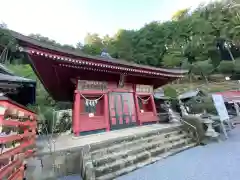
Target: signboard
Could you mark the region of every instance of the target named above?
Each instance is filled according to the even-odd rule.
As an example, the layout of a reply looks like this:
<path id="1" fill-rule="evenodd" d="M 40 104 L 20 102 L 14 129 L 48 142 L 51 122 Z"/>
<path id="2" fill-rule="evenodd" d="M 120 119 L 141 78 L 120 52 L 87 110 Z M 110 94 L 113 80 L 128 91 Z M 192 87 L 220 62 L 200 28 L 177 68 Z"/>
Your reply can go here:
<path id="1" fill-rule="evenodd" d="M 84 91 L 89 90 L 99 90 L 103 91 L 107 89 L 107 82 L 95 81 L 79 80 L 78 81 L 78 90 Z"/>
<path id="2" fill-rule="evenodd" d="M 143 85 L 137 84 L 136 87 L 136 92 L 141 93 L 153 93 L 153 86 L 147 85 Z"/>
<path id="3" fill-rule="evenodd" d="M 220 116 L 220 120 L 223 121 L 229 119 L 229 116 L 225 105 L 224 102 L 222 95 L 216 94 L 212 94 L 212 98 L 214 102 L 214 104 L 219 116 Z"/>

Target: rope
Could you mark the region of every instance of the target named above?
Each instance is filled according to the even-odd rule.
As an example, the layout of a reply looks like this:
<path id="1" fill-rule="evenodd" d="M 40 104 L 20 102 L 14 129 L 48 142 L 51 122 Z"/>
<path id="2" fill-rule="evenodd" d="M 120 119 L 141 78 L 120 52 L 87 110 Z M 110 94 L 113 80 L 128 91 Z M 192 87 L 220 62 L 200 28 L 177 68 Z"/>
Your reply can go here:
<path id="1" fill-rule="evenodd" d="M 82 94 L 80 95 L 87 101 L 97 101 L 101 99 L 104 95 L 105 94 L 101 95 L 99 98 L 92 100 L 94 99 L 88 99 Z"/>
<path id="2" fill-rule="evenodd" d="M 138 98 L 142 101 L 146 102 L 152 97 L 150 96 L 146 99 L 142 99 L 142 98 L 138 96 Z"/>

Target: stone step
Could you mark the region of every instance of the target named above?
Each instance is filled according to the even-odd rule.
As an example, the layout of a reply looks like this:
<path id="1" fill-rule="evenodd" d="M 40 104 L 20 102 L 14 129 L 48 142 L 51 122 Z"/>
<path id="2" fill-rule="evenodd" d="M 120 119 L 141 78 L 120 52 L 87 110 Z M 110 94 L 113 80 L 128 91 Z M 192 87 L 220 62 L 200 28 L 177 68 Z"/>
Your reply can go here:
<path id="1" fill-rule="evenodd" d="M 113 180 L 115 178 L 131 172 L 137 169 L 141 168 L 145 166 L 156 162 L 157 161 L 164 159 L 169 156 L 173 155 L 180 152 L 193 147 L 196 146 L 196 143 L 191 143 L 182 147 L 176 148 L 178 149 L 173 149 L 169 151 L 155 157 L 152 157 L 145 160 L 136 164 L 132 164 L 129 166 L 125 166 L 121 169 L 117 170 L 118 171 L 108 173 L 103 175 L 103 176 L 96 177 L 96 180 Z"/>
<path id="2" fill-rule="evenodd" d="M 165 138 L 165 136 L 163 135 L 158 136 L 155 140 L 155 138 L 150 141 L 142 142 L 137 143 L 139 144 L 134 144 L 134 146 L 131 146 L 131 147 L 123 145 L 124 146 L 124 150 L 112 153 L 106 154 L 97 159 L 93 159 L 93 164 L 96 168 L 96 166 L 100 166 L 107 163 L 110 163 L 117 160 L 118 159 L 125 158 L 130 155 L 140 153 L 138 152 L 142 152 L 143 149 L 153 148 L 151 147 L 163 145 L 164 147 L 164 144 L 173 141 L 175 141 L 186 138 L 187 136 L 187 134 L 183 133 L 185 134 L 175 134 L 175 136 L 170 136 L 169 138 Z"/>
<path id="3" fill-rule="evenodd" d="M 138 144 L 149 142 L 153 140 L 157 139 L 161 136 L 167 137 L 168 136 L 172 136 L 178 134 L 183 133 L 181 129 L 177 130 L 175 130 L 171 132 L 171 131 L 167 133 L 156 132 L 151 136 L 143 137 L 145 136 L 139 136 L 139 137 L 134 139 L 130 141 L 124 141 L 120 143 L 114 143 L 114 144 L 110 146 L 106 146 L 103 148 L 101 148 L 92 152 L 91 153 L 92 158 L 95 159 L 99 157 L 101 157 L 107 154 L 122 150 L 123 149 L 129 148 L 134 146 Z"/>
<path id="4" fill-rule="evenodd" d="M 146 160 L 152 157 L 155 157 L 167 151 L 175 148 L 179 148 L 186 145 L 186 144 L 191 142 L 193 140 L 190 138 L 186 138 L 188 139 L 180 139 L 179 141 L 166 143 L 163 146 L 162 142 L 159 147 L 157 144 L 157 143 L 145 146 L 142 146 L 142 148 L 137 149 L 142 151 L 135 152 L 137 153 L 131 152 L 128 156 L 124 158 L 118 159 L 115 161 L 102 166 L 96 168 L 95 171 L 95 175 L 98 177 L 103 175 L 106 174 L 115 172 L 121 169 Z"/>
<path id="5" fill-rule="evenodd" d="M 93 153 L 91 153 L 93 159 L 95 159 L 103 156 L 107 154 L 123 150 L 124 149 L 133 147 L 139 144 L 146 143 L 148 143 L 152 141 L 156 140 L 160 138 L 168 137 L 181 134 L 180 133 L 180 131 L 173 131 L 175 132 L 171 132 L 164 134 L 159 134 L 145 138 L 144 137 L 136 140 L 130 141 L 124 142 L 126 143 L 115 144 L 109 147 L 105 148 Z"/>
<path id="6" fill-rule="evenodd" d="M 116 139 L 116 138 L 108 140 L 103 142 L 95 143 L 91 145 L 91 149 L 90 150 L 92 154 L 96 153 L 104 149 L 109 149 L 106 147 L 110 147 L 115 145 L 119 145 L 119 144 L 128 142 L 133 141 L 140 139 L 162 134 L 176 131 L 177 130 L 181 131 L 181 125 L 173 127 L 170 128 L 160 129 L 158 129 L 152 130 L 148 132 L 144 132 L 136 134 L 134 134 L 127 136 L 120 137 Z"/>

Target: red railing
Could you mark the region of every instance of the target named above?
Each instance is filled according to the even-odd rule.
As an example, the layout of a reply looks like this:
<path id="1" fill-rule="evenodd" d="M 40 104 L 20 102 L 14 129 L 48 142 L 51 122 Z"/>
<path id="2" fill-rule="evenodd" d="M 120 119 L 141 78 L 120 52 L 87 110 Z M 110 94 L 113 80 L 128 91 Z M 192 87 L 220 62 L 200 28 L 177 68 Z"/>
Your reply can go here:
<path id="1" fill-rule="evenodd" d="M 4 179 L 11 180 L 23 180 L 25 172 L 25 165 L 26 159 L 34 155 L 35 150 L 35 146 L 36 132 L 35 132 L 37 124 L 36 119 L 36 114 L 24 107 L 6 98 L 0 98 L 0 180 Z"/>

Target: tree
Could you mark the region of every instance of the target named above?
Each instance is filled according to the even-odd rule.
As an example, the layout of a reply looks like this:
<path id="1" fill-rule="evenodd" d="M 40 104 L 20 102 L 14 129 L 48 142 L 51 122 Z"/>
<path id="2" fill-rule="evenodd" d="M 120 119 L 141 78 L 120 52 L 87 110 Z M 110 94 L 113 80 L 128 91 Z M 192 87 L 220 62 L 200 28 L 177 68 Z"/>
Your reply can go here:
<path id="1" fill-rule="evenodd" d="M 137 30 L 128 30 L 120 29 L 112 38 L 108 35 L 101 37 L 96 33 L 92 34 L 88 33 L 84 40 L 84 44 L 78 43 L 75 48 L 70 45 L 62 45 L 57 42 L 39 34 L 31 34 L 30 36 L 42 42 L 67 49 L 71 50 L 80 51 L 87 54 L 94 55 L 100 55 L 103 49 L 106 49 L 109 54 L 113 57 L 127 60 L 135 63 L 149 65 L 157 67 L 183 67 L 183 65 L 189 69 L 190 75 L 199 74 L 200 69 L 205 72 L 200 73 L 202 74 L 206 74 L 206 68 L 198 68 L 198 72 L 193 69 L 203 64 L 207 69 L 207 75 L 211 70 L 208 68 L 212 67 L 211 73 L 215 73 L 219 68 L 221 61 L 235 59 L 240 57 L 240 25 L 238 8 L 239 6 L 238 2 L 228 0 L 226 1 L 212 2 L 206 5 L 201 5 L 193 11 L 189 11 L 189 9 L 183 9 L 176 12 L 170 21 L 162 22 L 155 21 L 147 24 L 143 27 Z M 2 44 L 6 45 L 9 41 L 9 37 L 5 36 L 1 36 L 1 32 L 5 29 L 1 29 L 0 34 L 0 45 Z M 201 63 L 201 61 L 210 63 L 212 65 L 206 65 L 206 63 Z M 228 46 L 224 46 L 227 42 Z"/>
<path id="2" fill-rule="evenodd" d="M 176 11 L 172 17 L 173 22 L 174 21 L 176 21 L 186 18 L 189 14 L 189 9 L 185 8 L 187 9 L 182 9 L 177 11 L 177 13 Z"/>

